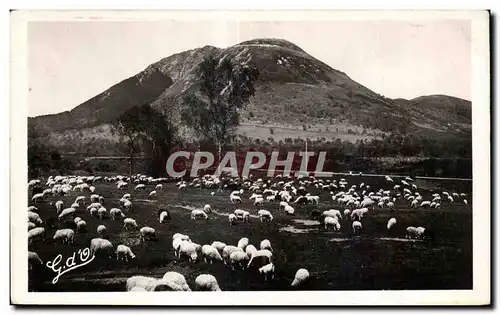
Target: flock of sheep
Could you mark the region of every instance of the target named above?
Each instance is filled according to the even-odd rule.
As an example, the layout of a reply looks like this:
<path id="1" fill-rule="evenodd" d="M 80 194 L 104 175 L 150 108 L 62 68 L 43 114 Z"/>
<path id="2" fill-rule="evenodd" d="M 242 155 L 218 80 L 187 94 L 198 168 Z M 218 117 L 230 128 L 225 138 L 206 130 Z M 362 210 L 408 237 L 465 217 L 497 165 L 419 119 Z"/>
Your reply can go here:
<path id="1" fill-rule="evenodd" d="M 346 180 L 317 179 L 313 177 L 285 178 L 279 175 L 272 179 L 253 178 L 237 179 L 206 175 L 191 181 L 182 180 L 176 183 L 178 191 L 201 188 L 215 189 L 210 194 L 228 194 L 229 203 L 236 205 L 242 203 L 244 193 L 249 192 L 261 223 L 266 225 L 274 220 L 274 210 L 294 217 L 296 208 L 302 204 L 319 205 L 320 197 L 307 191 L 311 186 L 328 192 L 332 199 L 321 201 L 345 210 L 332 209 L 321 212 L 313 209 L 312 214 L 321 217 L 325 228 L 339 231 L 343 223 L 349 220 L 354 235 L 363 231 L 363 218 L 380 208 L 395 209 L 396 200 L 404 200 L 411 208 L 439 208 L 456 201 L 467 204 L 465 193 L 434 193 L 428 201 L 420 194 L 412 179 L 408 177 L 396 184 L 391 177 L 385 176 L 385 182 L 393 187 L 388 190 L 376 190 L 363 183 L 349 186 Z M 43 225 L 47 222 L 38 214 L 37 204 L 47 202 L 49 197 L 77 195 L 72 204 L 67 207 L 61 199 L 50 203 L 60 221 L 74 220 L 76 229 L 66 228 L 56 230 L 51 239 L 70 245 L 74 244 L 75 234 L 88 232 L 85 217 L 93 216 L 99 219 L 123 220 L 123 230 L 138 230 L 141 243 L 157 239 L 156 230 L 149 226 L 140 226 L 132 216 L 133 202 L 132 193 L 125 193 L 119 200 L 120 208 L 105 209 L 106 199 L 97 193 L 94 184 L 101 182 L 114 183 L 117 190 L 128 190 L 130 185 L 136 191 L 154 188 L 148 195 L 153 199 L 169 179 L 148 177 L 138 174 L 130 177 L 124 176 L 105 177 L 97 176 L 50 176 L 44 184 L 39 178 L 28 182 L 28 189 L 33 192 L 28 210 L 28 243 L 45 241 L 47 232 Z M 233 269 L 256 269 L 266 281 L 274 278 L 275 269 L 271 240 L 263 239 L 257 247 L 251 244 L 248 238 L 241 238 L 237 244 L 232 245 L 222 241 L 214 241 L 210 244 L 199 245 L 187 235 L 176 233 L 172 236 L 172 250 L 177 258 L 195 262 L 201 257 L 206 264 L 222 263 Z M 138 275 L 126 280 L 126 291 L 191 291 L 184 276 L 177 272 L 169 271 L 160 279 Z M 136 257 L 131 248 L 123 244 L 112 244 L 106 237 L 106 224 L 100 224 L 89 244 L 91 253 L 109 259 L 113 257 L 126 262 Z M 195 280 L 194 291 L 221 291 L 217 279 L 211 274 L 199 274 Z M 237 209 L 228 215 L 229 225 L 249 222 L 251 215 L 249 210 Z M 416 239 L 432 236 L 425 227 L 407 226 L 405 238 Z M 298 287 L 312 277 L 307 269 L 299 268 L 296 273 L 290 287 Z M 213 214 L 212 207 L 207 203 L 203 208 L 192 210 L 190 218 L 206 220 Z M 36 252 L 28 251 L 29 268 L 43 263 Z M 156 216 L 161 224 L 171 219 L 168 209 L 160 208 Z M 394 216 L 387 221 L 387 230 L 393 229 L 397 222 Z M 278 207 L 271 209 L 273 202 Z"/>

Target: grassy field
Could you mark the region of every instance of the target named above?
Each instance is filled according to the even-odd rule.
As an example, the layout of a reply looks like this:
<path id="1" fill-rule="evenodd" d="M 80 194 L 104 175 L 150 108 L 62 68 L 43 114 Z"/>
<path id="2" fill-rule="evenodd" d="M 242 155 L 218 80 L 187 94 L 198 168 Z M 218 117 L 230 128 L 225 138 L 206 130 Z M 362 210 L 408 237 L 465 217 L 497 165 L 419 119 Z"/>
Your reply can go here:
<path id="1" fill-rule="evenodd" d="M 229 204 L 229 190 L 211 196 L 212 189 L 200 189 L 190 188 L 186 191 L 178 191 L 174 183 L 164 184 L 164 189 L 151 201 L 147 195 L 155 188 L 150 184 L 145 191 L 137 192 L 131 187 L 121 191 L 113 184 L 95 184 L 96 192 L 105 197 L 105 206 L 108 210 L 119 205 L 119 198 L 129 191 L 132 195 L 133 210 L 127 215 L 137 220 L 139 227 L 150 226 L 156 229 L 159 240 L 141 243 L 138 230 L 126 232 L 123 228 L 123 220 L 99 219 L 91 216 L 83 207 L 76 214 L 88 222 L 87 232 L 76 235 L 74 246 L 53 243 L 52 236 L 56 229 L 71 226 L 70 222 L 56 222 L 52 229 L 45 224 L 48 220 L 57 216 L 55 208 L 48 203 L 64 200 L 64 207 L 69 207 L 77 195 L 91 196 L 87 193 L 72 192 L 70 197 L 49 197 L 37 206 L 47 232 L 47 242 L 35 242 L 28 249 L 38 253 L 44 263 L 62 254 L 64 260 L 78 250 L 89 247 L 91 238 L 97 237 L 96 229 L 99 224 L 106 225 L 109 239 L 114 245 L 127 244 L 138 258 L 127 263 L 113 259 L 97 257 L 89 264 L 63 274 L 55 285 L 51 281 L 57 274 L 42 264 L 29 272 L 29 291 L 125 291 L 125 282 L 128 277 L 138 275 L 161 277 L 168 271 L 182 272 L 193 289 L 195 277 L 203 273 L 213 273 L 223 291 L 288 290 L 298 268 L 307 268 L 313 277 L 301 290 L 389 290 L 472 289 L 472 208 L 458 201 L 438 209 L 410 209 L 406 200 L 397 200 L 395 211 L 376 209 L 363 218 L 363 232 L 357 236 L 353 235 L 350 220 L 342 219 L 340 232 L 326 230 L 312 210 L 343 209 L 332 202 L 328 192 L 311 187 L 307 190 L 321 197 L 319 205 L 296 206 L 296 216 L 288 216 L 278 210 L 278 203 L 268 203 L 257 209 L 248 198 L 252 193 L 245 191 L 242 205 Z M 194 242 L 203 245 L 218 240 L 235 246 L 241 237 L 249 237 L 250 243 L 258 247 L 262 239 L 269 239 L 273 245 L 276 279 L 266 282 L 256 270 L 233 270 L 221 263 L 207 264 L 202 259 L 195 263 L 177 259 L 172 248 L 172 235 L 176 233 L 188 234 Z M 433 181 L 416 180 L 425 201 L 433 192 L 465 192 L 471 205 L 471 182 Z M 404 239 L 406 227 L 411 225 L 432 228 L 436 234 L 433 242 Z M 345 176 L 350 185 L 365 182 L 374 190 L 391 188 L 382 178 L 365 178 L 361 176 Z M 227 214 L 238 208 L 245 209 L 254 215 L 249 222 L 229 226 Z M 199 208 L 208 203 L 214 210 L 207 220 L 190 220 L 191 209 Z M 261 223 L 256 216 L 258 209 L 268 209 L 274 214 L 274 220 L 268 224 Z M 160 207 L 168 209 L 173 219 L 160 225 L 156 213 Z M 392 217 L 397 219 L 396 229 L 389 233 L 386 228 L 387 220 Z"/>

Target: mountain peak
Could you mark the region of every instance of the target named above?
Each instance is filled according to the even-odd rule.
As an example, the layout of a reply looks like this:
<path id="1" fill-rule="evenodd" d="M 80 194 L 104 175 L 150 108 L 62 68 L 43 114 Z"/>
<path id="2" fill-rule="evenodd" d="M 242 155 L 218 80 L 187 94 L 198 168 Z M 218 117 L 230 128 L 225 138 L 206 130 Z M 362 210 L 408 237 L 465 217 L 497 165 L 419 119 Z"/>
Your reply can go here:
<path id="1" fill-rule="evenodd" d="M 300 52 L 305 53 L 305 51 L 295 44 L 291 42 L 284 39 L 272 38 L 258 38 L 254 39 L 242 42 L 234 46 L 278 46 L 284 48 L 286 48 Z"/>

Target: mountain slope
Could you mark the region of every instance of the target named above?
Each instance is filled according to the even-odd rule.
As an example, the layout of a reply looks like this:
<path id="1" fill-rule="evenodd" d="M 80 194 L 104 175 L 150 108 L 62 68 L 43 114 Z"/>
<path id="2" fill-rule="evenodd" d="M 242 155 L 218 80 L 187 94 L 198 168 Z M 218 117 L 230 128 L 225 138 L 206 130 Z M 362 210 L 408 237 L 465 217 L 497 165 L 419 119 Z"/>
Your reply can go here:
<path id="1" fill-rule="evenodd" d="M 301 136 L 300 132 L 317 132 L 335 138 L 345 134 L 356 135 L 352 140 L 377 136 L 383 133 L 405 132 L 420 133 L 447 133 L 460 135 L 470 133 L 470 102 L 447 96 L 427 96 L 409 100 L 398 99 L 394 100 L 382 96 L 349 78 L 346 74 L 327 65 L 311 56 L 295 44 L 279 39 L 254 39 L 224 49 L 208 46 L 179 53 L 163 59 L 151 65 L 135 76 L 121 82 L 68 112 L 31 118 L 27 123 L 37 131 L 49 135 L 48 141 L 55 144 L 68 143 L 78 143 L 82 146 L 90 145 L 98 139 L 117 140 L 109 131 L 109 126 L 119 115 L 132 106 L 148 103 L 152 106 L 178 115 L 184 95 L 197 91 L 197 80 L 195 69 L 205 56 L 213 54 L 222 58 L 230 58 L 238 63 L 253 63 L 260 72 L 256 87 L 256 92 L 248 107 L 242 114 L 242 125 L 240 133 L 265 139 L 270 135 L 269 126 L 294 131 L 296 136 Z"/>

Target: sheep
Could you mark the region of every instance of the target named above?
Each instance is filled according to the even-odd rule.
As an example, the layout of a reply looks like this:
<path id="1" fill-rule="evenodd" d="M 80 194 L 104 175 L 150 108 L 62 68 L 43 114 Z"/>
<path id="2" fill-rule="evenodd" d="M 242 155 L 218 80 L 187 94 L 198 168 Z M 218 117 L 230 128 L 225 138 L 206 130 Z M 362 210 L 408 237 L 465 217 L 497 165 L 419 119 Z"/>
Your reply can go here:
<path id="1" fill-rule="evenodd" d="M 163 189 L 163 185 L 160 183 L 161 184 L 157 184 L 155 187 L 155 190 L 162 190 Z"/>
<path id="2" fill-rule="evenodd" d="M 78 224 L 78 222 L 82 220 L 80 217 L 76 217 L 74 220 L 74 223 L 77 224 Z"/>
<path id="3" fill-rule="evenodd" d="M 59 200 L 55 203 L 56 211 L 56 213 L 58 214 L 62 213 L 61 212 L 64 204 L 63 201 Z"/>
<path id="4" fill-rule="evenodd" d="M 178 252 L 178 257 L 186 256 L 188 258 L 189 262 L 196 262 L 198 258 L 197 251 L 195 245 L 192 243 L 185 241 L 181 241 L 181 243 Z"/>
<path id="5" fill-rule="evenodd" d="M 242 203 L 241 197 L 236 195 L 230 195 L 230 202 L 234 204 L 238 203 Z"/>
<path id="6" fill-rule="evenodd" d="M 265 210 L 259 210 L 258 213 L 259 217 L 262 223 L 263 222 L 271 222 L 273 220 L 273 216 L 272 215 L 269 211 Z"/>
<path id="7" fill-rule="evenodd" d="M 154 190 L 149 193 L 149 198 L 154 198 L 156 195 L 158 193 Z"/>
<path id="8" fill-rule="evenodd" d="M 42 194 L 44 193 L 38 193 L 32 196 L 32 201 L 36 203 L 37 203 L 43 200 L 44 195 Z"/>
<path id="9" fill-rule="evenodd" d="M 28 222 L 28 231 L 36 227 L 36 224 L 32 222 Z"/>
<path id="10" fill-rule="evenodd" d="M 130 248 L 130 247 L 121 244 L 117 246 L 116 253 L 117 260 L 123 259 L 125 262 L 128 262 L 129 258 L 131 259 L 135 259 L 135 253 L 134 255 Z"/>
<path id="11" fill-rule="evenodd" d="M 361 222 L 358 221 L 354 221 L 352 224 L 353 232 L 354 234 L 358 234 L 362 228 L 362 226 Z"/>
<path id="12" fill-rule="evenodd" d="M 259 268 L 259 273 L 264 275 L 264 280 L 267 281 L 268 275 L 270 275 L 272 280 L 273 278 L 274 280 L 274 275 L 275 269 L 274 264 L 270 263 L 269 264 L 262 266 L 264 267 Z"/>
<path id="13" fill-rule="evenodd" d="M 222 252 L 222 256 L 224 264 L 227 264 L 231 254 L 236 251 L 244 251 L 240 248 L 235 246 L 230 245 L 226 245 L 228 246 L 225 246 Z"/>
<path id="14" fill-rule="evenodd" d="M 106 208 L 102 207 L 98 209 L 98 215 L 100 219 L 102 219 L 106 216 L 107 210 Z"/>
<path id="15" fill-rule="evenodd" d="M 113 247 L 112 243 L 108 240 L 101 238 L 93 238 L 90 243 L 90 250 L 93 255 L 94 255 L 99 252 L 107 253 L 108 254 L 108 258 L 111 258 L 113 253 Z"/>
<path id="16" fill-rule="evenodd" d="M 210 245 L 215 248 L 220 252 L 222 252 L 224 248 L 224 247 L 228 246 L 224 243 L 219 241 L 215 241 Z"/>
<path id="17" fill-rule="evenodd" d="M 75 232 L 71 229 L 61 229 L 56 231 L 53 237 L 53 240 L 56 241 L 60 239 L 61 239 L 63 244 L 73 244 L 74 242 L 74 238 Z"/>
<path id="18" fill-rule="evenodd" d="M 28 241 L 30 245 L 35 239 L 41 239 L 44 243 L 45 239 L 45 229 L 42 227 L 37 227 L 28 231 Z"/>
<path id="19" fill-rule="evenodd" d="M 38 211 L 38 208 L 34 206 L 29 206 L 28 208 L 28 212 L 34 212 Z"/>
<path id="20" fill-rule="evenodd" d="M 254 254 L 253 253 L 257 251 L 257 250 L 254 245 L 251 245 L 251 244 L 246 247 L 245 252 L 247 254 L 248 258 L 252 258 L 250 257 Z"/>
<path id="21" fill-rule="evenodd" d="M 269 240 L 267 239 L 265 239 L 261 241 L 260 245 L 260 249 L 263 250 L 268 250 L 272 252 L 273 250 L 271 246 L 271 244 Z"/>
<path id="22" fill-rule="evenodd" d="M 75 208 L 65 208 L 58 217 L 59 221 L 60 220 L 66 219 L 66 217 L 71 217 L 75 214 L 76 210 Z"/>
<path id="23" fill-rule="evenodd" d="M 42 224 L 43 222 L 38 214 L 34 212 L 28 212 L 28 222 L 31 222 L 37 224 Z"/>
<path id="24" fill-rule="evenodd" d="M 342 218 L 342 216 L 339 210 L 331 209 L 327 211 L 324 211 L 322 216 L 335 218 L 341 220 Z"/>
<path id="25" fill-rule="evenodd" d="M 344 212 L 344 217 L 347 219 L 350 215 L 351 211 L 349 209 L 345 209 Z"/>
<path id="26" fill-rule="evenodd" d="M 390 230 L 397 222 L 395 218 L 391 218 L 391 220 L 390 218 L 387 224 L 387 230 Z"/>
<path id="27" fill-rule="evenodd" d="M 236 215 L 232 213 L 230 214 L 229 214 L 228 218 L 230 226 L 232 226 L 232 225 L 237 219 Z"/>
<path id="28" fill-rule="evenodd" d="M 99 195 L 95 194 L 92 194 L 90 197 L 91 203 L 97 203 L 99 199 Z"/>
<path id="29" fill-rule="evenodd" d="M 124 226 L 125 230 L 134 229 L 138 228 L 138 226 L 135 220 L 131 218 L 125 218 L 124 221 Z"/>
<path id="30" fill-rule="evenodd" d="M 147 240 L 155 240 L 156 238 L 156 234 L 155 229 L 154 229 L 150 227 L 142 227 L 140 230 L 140 237 L 141 241 L 145 242 Z"/>
<path id="31" fill-rule="evenodd" d="M 310 279 L 310 274 L 307 269 L 302 268 L 298 270 L 297 271 L 294 278 L 294 279 L 291 284 L 292 287 L 296 287 L 304 283 L 308 280 Z"/>
<path id="32" fill-rule="evenodd" d="M 97 233 L 99 236 L 103 236 L 105 234 L 106 230 L 106 226 L 104 225 L 99 225 L 97 228 Z"/>
<path id="33" fill-rule="evenodd" d="M 247 268 L 248 268 L 252 266 L 257 263 L 255 262 L 260 262 L 260 266 L 259 268 L 263 266 L 272 262 L 272 252 L 268 250 L 257 250 L 253 252 L 252 253 Z"/>
<path id="34" fill-rule="evenodd" d="M 248 257 L 246 253 L 242 250 L 240 251 L 236 250 L 231 253 L 229 257 L 229 261 L 232 269 L 235 270 L 235 266 L 237 265 L 242 269 L 246 268 L 245 267 L 246 262 L 248 261 Z"/>
<path id="35" fill-rule="evenodd" d="M 43 261 L 40 259 L 39 255 L 35 252 L 28 251 L 28 264 L 29 270 L 32 270 L 34 266 L 38 264 L 43 265 Z"/>
<path id="36" fill-rule="evenodd" d="M 126 195 L 125 193 L 121 199 L 123 199 L 130 200 L 131 198 L 131 194 L 130 193 L 126 193 Z"/>
<path id="37" fill-rule="evenodd" d="M 177 234 L 174 234 L 172 238 L 173 240 L 177 238 L 191 242 L 190 237 L 187 235 L 186 235 L 179 233 L 175 233 Z"/>
<path id="38" fill-rule="evenodd" d="M 254 202 L 254 206 L 258 206 L 263 204 L 264 203 L 264 199 L 261 197 L 257 197 L 259 198 L 255 198 Z"/>
<path id="39" fill-rule="evenodd" d="M 215 277 L 209 274 L 200 274 L 195 280 L 195 287 L 197 291 L 221 291 L 221 290 Z"/>
<path id="40" fill-rule="evenodd" d="M 416 239 L 421 238 L 423 235 L 425 231 L 425 228 L 421 227 L 417 227 L 409 226 L 407 229 L 407 234 L 406 232 L 405 238 Z"/>
<path id="41" fill-rule="evenodd" d="M 284 210 L 286 213 L 286 214 L 290 215 L 294 215 L 295 210 L 294 209 L 294 208 L 289 205 L 288 205 L 286 206 L 285 206 Z"/>
<path id="42" fill-rule="evenodd" d="M 76 232 L 80 232 L 85 230 L 87 225 L 86 222 L 87 221 L 82 220 L 78 221 L 77 226 Z"/>
<path id="43" fill-rule="evenodd" d="M 334 229 L 338 231 L 340 229 L 340 225 L 337 218 L 335 217 L 336 218 L 328 216 L 324 218 L 325 229 L 327 229 L 328 225 L 332 225 L 334 228 Z"/>
<path id="44" fill-rule="evenodd" d="M 284 210 L 287 205 L 288 207 L 288 203 L 284 201 L 281 201 L 279 205 L 279 210 Z"/>
<path id="45" fill-rule="evenodd" d="M 241 248 L 244 252 L 249 243 L 249 239 L 245 237 L 246 238 L 241 238 L 238 242 L 238 243 L 237 247 Z"/>
<path id="46" fill-rule="evenodd" d="M 237 219 L 240 219 L 244 221 L 244 222 L 248 222 L 249 221 L 250 213 L 247 211 L 239 209 L 237 209 L 234 211 L 234 215 L 235 215 Z"/>
<path id="47" fill-rule="evenodd" d="M 206 204 L 203 209 L 204 212 L 207 213 L 211 213 L 212 211 L 212 209 L 210 205 L 208 204 Z"/>
<path id="48" fill-rule="evenodd" d="M 145 291 L 153 291 L 155 288 L 157 284 L 158 280 L 154 278 L 150 277 L 140 276 L 133 276 L 129 278 L 128 278 L 126 282 L 126 289 L 127 291 L 131 291 L 134 289 L 137 291 L 135 288 L 141 288 Z"/>
<path id="49" fill-rule="evenodd" d="M 109 213 L 110 213 L 110 216 L 112 220 L 115 220 L 116 216 L 119 216 L 123 218 L 125 217 L 125 214 L 120 210 L 122 209 L 116 208 L 112 208 Z"/>
<path id="50" fill-rule="evenodd" d="M 132 202 L 128 200 L 125 200 L 123 203 L 122 207 L 127 211 L 131 210 L 132 204 Z"/>
<path id="51" fill-rule="evenodd" d="M 165 210 L 163 210 L 160 214 L 159 218 L 159 222 L 162 223 L 169 219 L 170 219 L 170 217 L 169 213 Z"/>
<path id="52" fill-rule="evenodd" d="M 143 184 L 139 184 L 135 186 L 134 190 L 136 190 L 145 189 L 145 185 Z"/>
<path id="53" fill-rule="evenodd" d="M 202 248 L 202 255 L 206 264 L 208 261 L 211 265 L 213 262 L 214 261 L 221 261 L 223 260 L 222 257 L 217 249 L 217 248 L 214 247 L 210 245 L 203 245 Z"/>
<path id="54" fill-rule="evenodd" d="M 165 273 L 161 280 L 163 280 L 169 282 L 169 283 L 173 283 L 180 287 L 182 291 L 191 291 L 184 276 L 181 274 L 177 272 L 170 271 Z"/>
<path id="55" fill-rule="evenodd" d="M 362 219 L 364 214 L 368 213 L 368 208 L 363 208 L 359 209 L 356 209 L 351 212 L 351 220 L 354 220 L 356 218 L 357 220 L 361 220 Z"/>
<path id="56" fill-rule="evenodd" d="M 196 220 L 199 217 L 201 217 L 205 219 L 206 220 L 208 220 L 208 216 L 204 211 L 195 209 L 196 210 L 192 210 L 191 214 L 191 218 L 192 220 Z"/>

